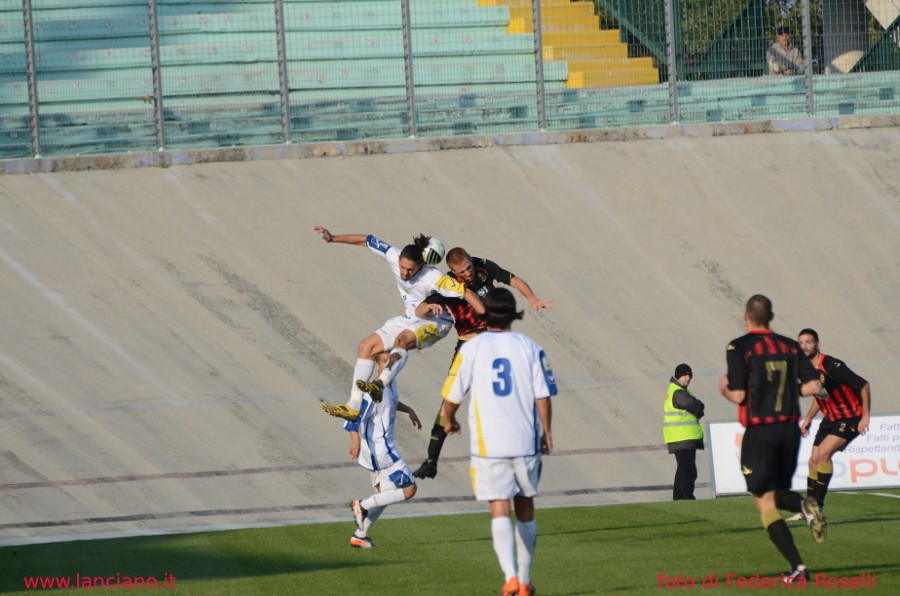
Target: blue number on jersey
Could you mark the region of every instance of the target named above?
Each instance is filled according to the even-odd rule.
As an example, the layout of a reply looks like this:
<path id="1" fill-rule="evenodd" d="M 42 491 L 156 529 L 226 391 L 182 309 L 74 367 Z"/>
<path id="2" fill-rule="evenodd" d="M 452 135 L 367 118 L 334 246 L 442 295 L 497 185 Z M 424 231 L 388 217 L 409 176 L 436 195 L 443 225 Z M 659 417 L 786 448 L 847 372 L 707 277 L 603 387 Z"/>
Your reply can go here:
<path id="1" fill-rule="evenodd" d="M 492 367 L 496 374 L 496 378 L 493 384 L 494 393 L 499 397 L 504 397 L 509 395 L 512 391 L 512 381 L 510 360 L 503 358 L 498 358 L 493 361 Z"/>

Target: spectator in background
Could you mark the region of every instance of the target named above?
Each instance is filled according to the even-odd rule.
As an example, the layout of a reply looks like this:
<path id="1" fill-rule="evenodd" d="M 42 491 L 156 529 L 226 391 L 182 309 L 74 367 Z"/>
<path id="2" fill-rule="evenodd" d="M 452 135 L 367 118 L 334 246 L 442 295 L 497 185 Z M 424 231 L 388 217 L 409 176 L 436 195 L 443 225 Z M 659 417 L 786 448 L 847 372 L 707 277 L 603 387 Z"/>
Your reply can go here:
<path id="1" fill-rule="evenodd" d="M 692 370 L 688 364 L 679 364 L 670 380 L 664 405 L 663 434 L 669 453 L 675 454 L 677 466 L 673 486 L 673 500 L 694 500 L 694 489 L 697 476 L 696 459 L 696 451 L 704 448 L 704 433 L 699 421 L 704 415 L 705 405 L 687 389 L 692 379 Z"/>
<path id="2" fill-rule="evenodd" d="M 793 46 L 791 42 L 791 31 L 789 27 L 785 26 L 779 26 L 776 31 L 776 42 L 771 45 L 767 51 L 767 61 L 770 75 L 797 75 L 803 73 L 805 63 L 799 49 Z"/>

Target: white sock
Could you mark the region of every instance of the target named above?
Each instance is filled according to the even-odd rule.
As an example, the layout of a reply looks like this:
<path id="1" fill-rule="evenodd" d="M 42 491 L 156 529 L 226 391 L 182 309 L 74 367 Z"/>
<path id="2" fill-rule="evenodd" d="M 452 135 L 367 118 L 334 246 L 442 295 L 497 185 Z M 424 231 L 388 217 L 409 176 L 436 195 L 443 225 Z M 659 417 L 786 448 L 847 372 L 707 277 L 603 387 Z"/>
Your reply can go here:
<path id="1" fill-rule="evenodd" d="M 361 506 L 367 509 L 372 509 L 376 507 L 384 507 L 405 501 L 405 495 L 403 489 L 395 488 L 377 493 L 360 502 Z"/>
<path id="2" fill-rule="evenodd" d="M 371 359 L 358 359 L 354 368 L 354 373 L 352 381 L 350 396 L 347 406 L 354 410 L 359 410 L 361 406 L 363 398 L 363 392 L 356 387 L 356 380 L 361 380 L 368 381 L 371 377 L 375 368 L 375 362 Z"/>
<path id="3" fill-rule="evenodd" d="M 528 522 L 517 521 L 515 529 L 516 539 L 516 549 L 518 572 L 518 578 L 520 582 L 526 585 L 530 583 L 530 571 L 532 564 L 532 560 L 535 548 L 537 535 L 536 520 Z"/>
<path id="4" fill-rule="evenodd" d="M 366 537 L 371 526 L 377 521 L 384 509 L 383 507 L 373 507 L 372 509 L 368 509 L 366 517 L 363 523 L 363 528 L 356 533 L 361 537 Z"/>
<path id="5" fill-rule="evenodd" d="M 515 562 L 514 564 L 515 552 L 515 544 L 514 540 L 512 522 L 509 517 L 492 517 L 491 531 L 492 529 L 493 546 L 501 568 L 507 581 L 516 575 Z"/>
<path id="6" fill-rule="evenodd" d="M 390 369 L 386 367 L 379 376 L 383 386 L 387 387 L 406 364 L 408 357 L 408 351 L 402 348 L 394 348 L 391 352 L 391 354 L 398 354 L 400 358 Z"/>

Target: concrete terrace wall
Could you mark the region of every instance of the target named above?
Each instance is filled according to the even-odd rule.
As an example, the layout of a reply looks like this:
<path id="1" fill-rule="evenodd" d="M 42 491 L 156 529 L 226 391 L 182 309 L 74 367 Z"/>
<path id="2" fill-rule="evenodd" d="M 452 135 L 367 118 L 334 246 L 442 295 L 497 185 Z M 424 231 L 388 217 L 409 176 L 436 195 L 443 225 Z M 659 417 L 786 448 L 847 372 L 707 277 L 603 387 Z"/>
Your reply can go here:
<path id="1" fill-rule="evenodd" d="M 139 168 L 0 176 L 0 437 L 0 543 L 79 535 L 346 518 L 348 501 L 369 491 L 368 476 L 349 462 L 346 433 L 319 410 L 319 402 L 345 399 L 357 342 L 401 308 L 385 264 L 361 248 L 323 243 L 311 228 L 320 223 L 336 233 L 370 232 L 399 245 L 423 231 L 502 263 L 556 303 L 552 313 L 529 313 L 517 328 L 537 338 L 551 357 L 562 391 L 555 403 L 556 455 L 546 462 L 540 506 L 667 499 L 675 463 L 661 445 L 660 412 L 666 382 L 676 363 L 691 362 L 696 375 L 692 388 L 707 403 L 708 420 L 733 420 L 736 410 L 715 394 L 727 342 L 743 332 L 740 315 L 747 296 L 760 291 L 774 298 L 775 328 L 792 336 L 804 325 L 819 329 L 825 351 L 843 358 L 873 384 L 874 412 L 900 412 L 900 397 L 892 392 L 900 367 L 900 128 L 883 128 L 721 136 L 664 135 L 658 140 L 496 146 L 459 151 L 385 152 L 376 155 L 211 163 L 165 168 Z M 399 445 L 412 466 L 422 458 L 454 339 L 413 356 L 399 381 L 405 397 L 427 426 L 417 433 L 405 419 L 399 420 Z M 416 500 L 394 509 L 393 514 L 484 510 L 469 499 L 466 437 L 448 440 L 439 478 L 422 483 Z M 709 469 L 701 456 L 700 495 L 708 495 Z"/>

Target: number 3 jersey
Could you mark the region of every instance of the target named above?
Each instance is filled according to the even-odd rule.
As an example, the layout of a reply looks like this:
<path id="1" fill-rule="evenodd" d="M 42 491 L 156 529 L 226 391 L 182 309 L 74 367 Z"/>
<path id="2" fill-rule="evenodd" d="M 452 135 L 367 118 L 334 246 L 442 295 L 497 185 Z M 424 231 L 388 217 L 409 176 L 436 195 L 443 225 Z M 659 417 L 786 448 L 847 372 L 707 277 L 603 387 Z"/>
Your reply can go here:
<path id="1" fill-rule="evenodd" d="M 471 454 L 478 457 L 491 458 L 521 457 L 540 453 L 541 432 L 536 400 L 556 395 L 557 390 L 551 367 L 541 347 L 531 338 L 513 331 L 487 331 L 464 343 L 455 357 L 442 391 L 442 398 L 458 405 L 469 397 L 469 427 Z"/>

